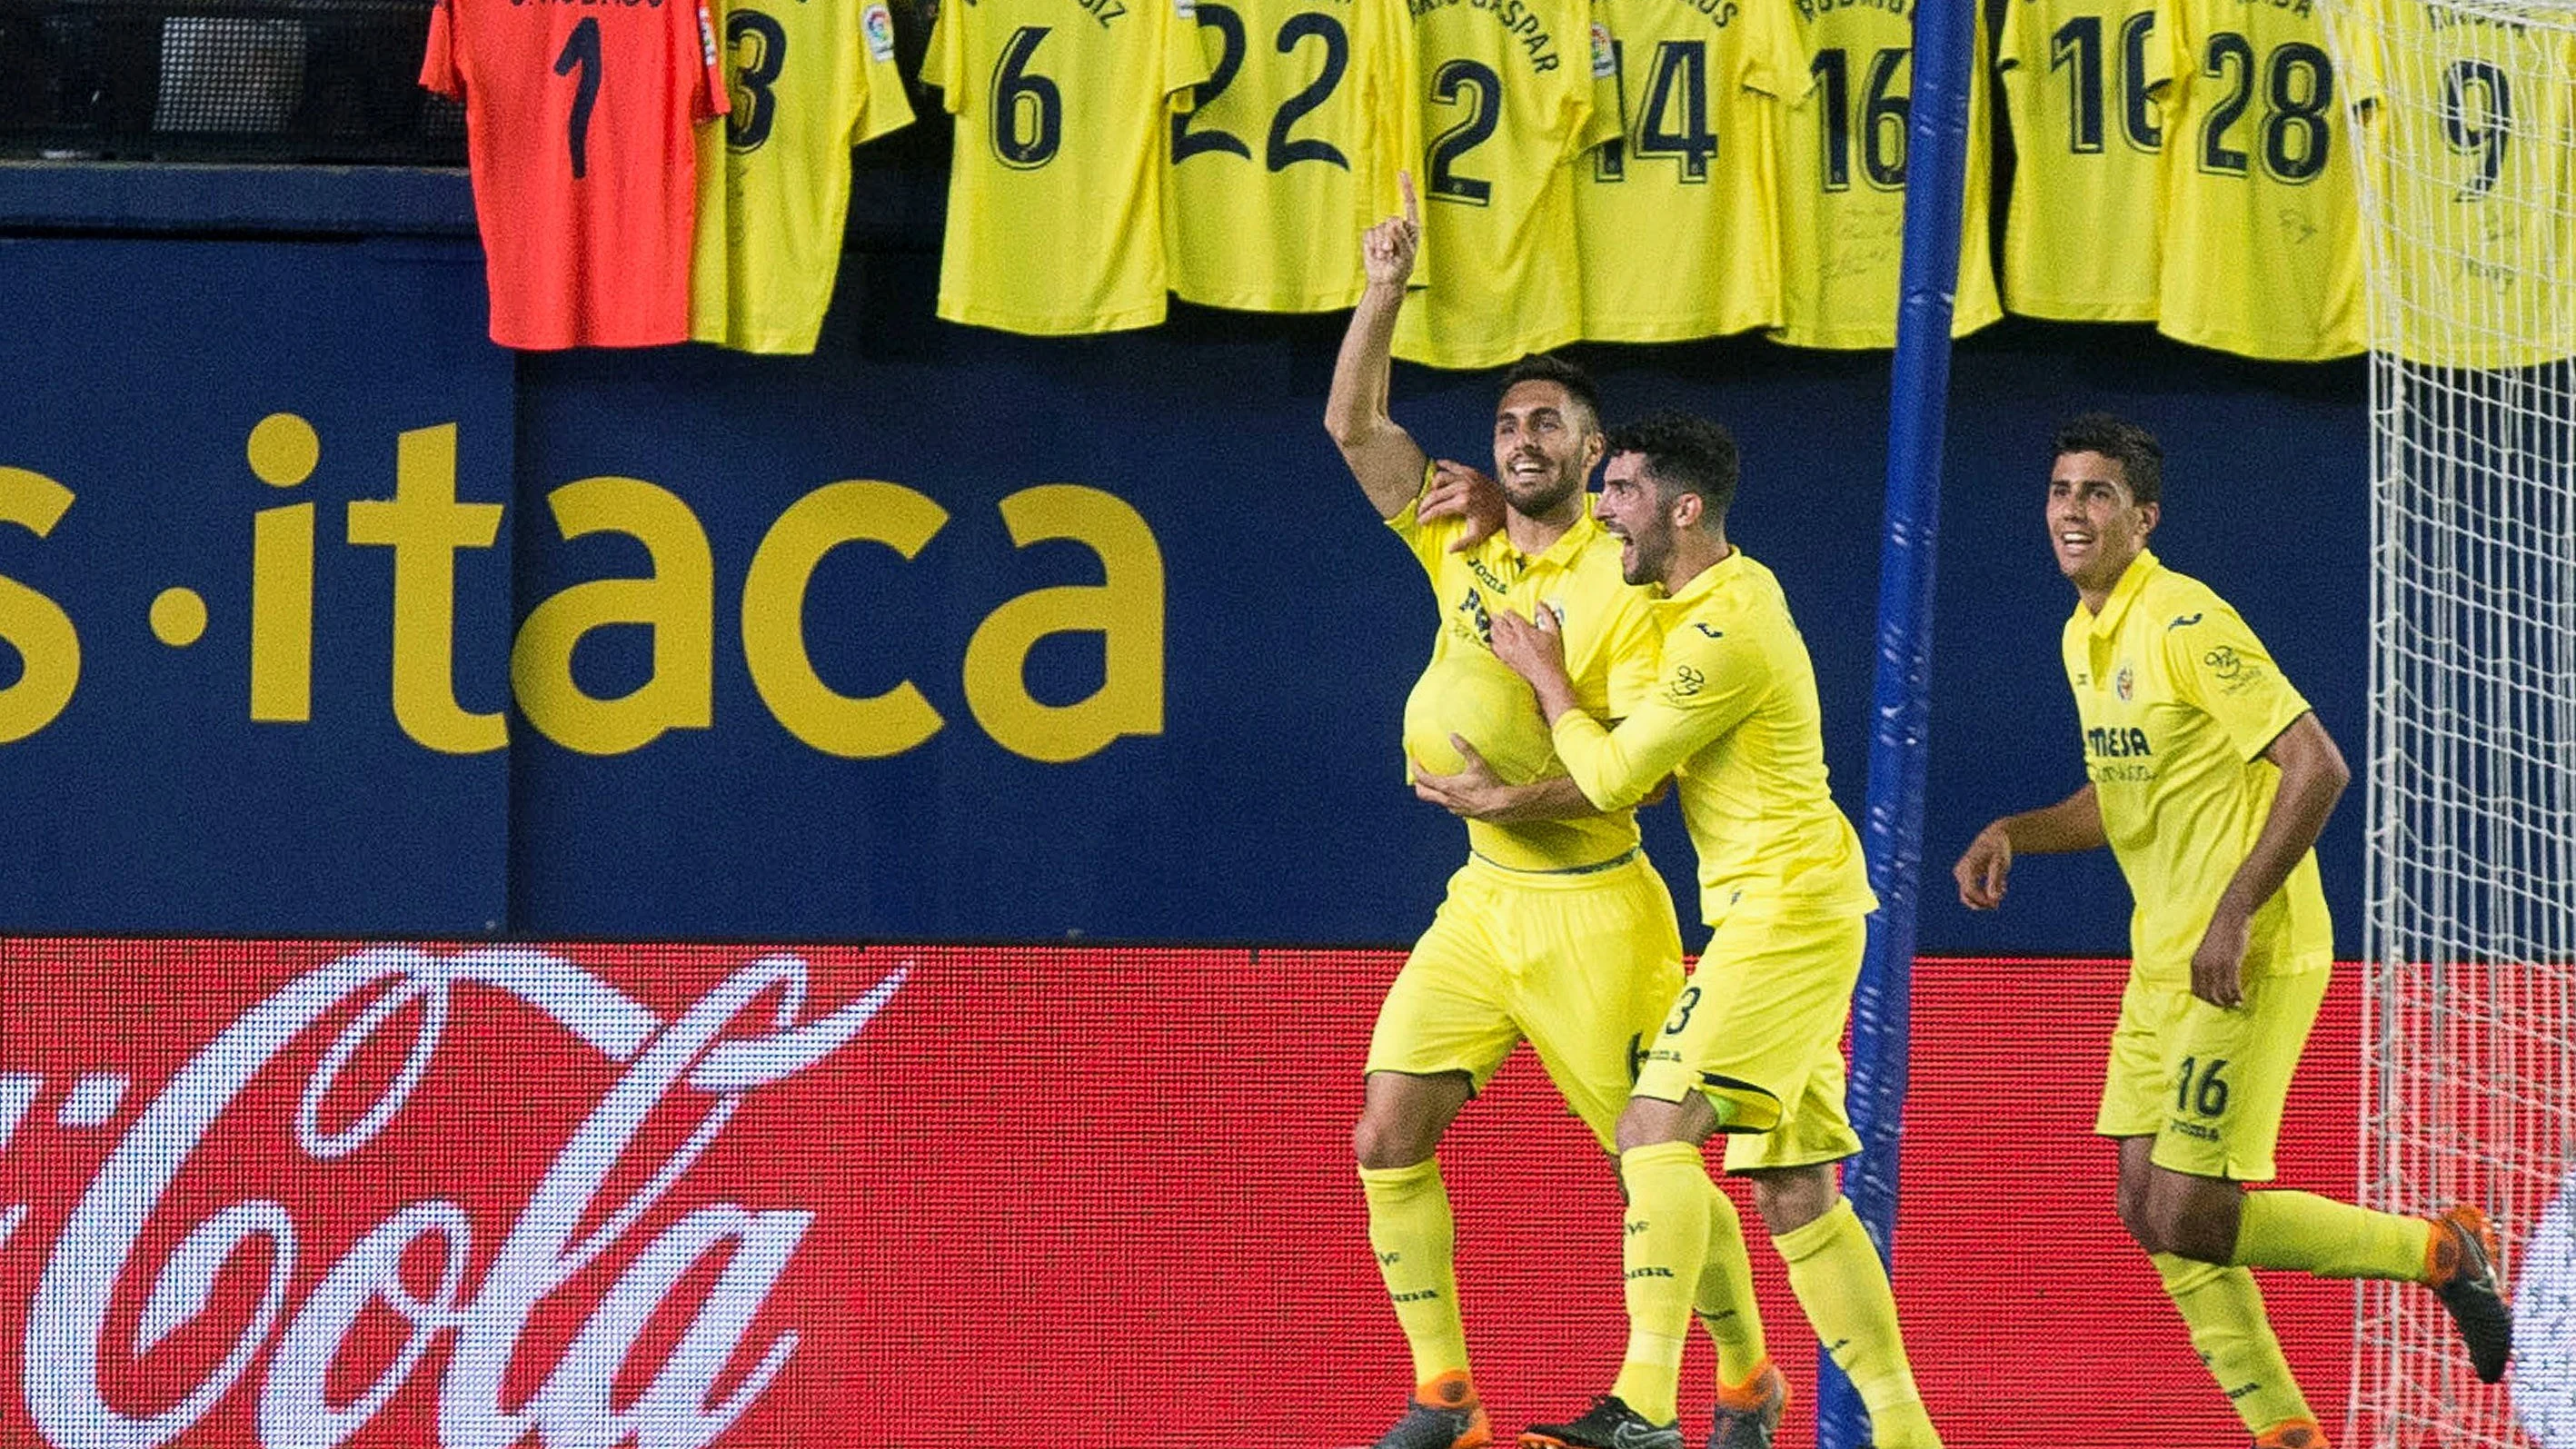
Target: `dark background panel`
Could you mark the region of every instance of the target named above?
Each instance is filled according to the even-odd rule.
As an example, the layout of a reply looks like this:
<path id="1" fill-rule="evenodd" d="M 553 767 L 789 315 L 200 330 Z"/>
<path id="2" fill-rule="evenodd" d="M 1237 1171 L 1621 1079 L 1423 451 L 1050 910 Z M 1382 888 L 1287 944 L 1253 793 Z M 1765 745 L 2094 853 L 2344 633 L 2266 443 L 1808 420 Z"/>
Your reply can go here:
<path id="1" fill-rule="evenodd" d="M 1161 329 L 1096 339 L 1025 339 L 933 321 L 936 258 L 906 251 L 853 253 L 815 357 L 757 358 L 693 347 L 516 358 L 484 342 L 474 251 L 455 242 L 123 241 L 8 241 L 5 300 L 51 325 L 11 334 L 0 463 L 46 472 L 82 497 L 51 540 L 0 529 L 0 572 L 59 599 L 83 629 L 84 680 L 64 718 L 0 754 L 18 838 L 41 844 L 0 890 L 0 929 L 213 929 L 753 937 L 1402 943 L 1420 928 L 1462 852 L 1457 825 L 1409 796 L 1396 746 L 1403 697 L 1430 646 L 1431 595 L 1346 476 L 1319 423 L 1340 321 L 1181 310 Z M 2050 429 L 2068 411 L 2106 405 L 2156 427 L 2170 453 L 2162 555 L 2236 602 L 2360 765 L 2366 722 L 2366 437 L 2359 366 L 2262 368 L 2162 342 L 2143 329 L 2005 325 L 1962 345 L 1955 366 L 1936 637 L 1922 944 L 1927 951 L 2119 952 L 2128 898 L 2107 858 L 2025 861 L 2006 911 L 1972 918 L 1942 883 L 1954 852 L 1991 815 L 2060 797 L 2082 780 L 2056 638 L 2073 598 L 2050 564 L 2040 515 Z M 509 705 L 508 629 L 569 585 L 649 571 L 633 538 L 560 536 L 546 502 L 563 484 L 605 474 L 650 481 L 684 503 L 711 554 L 713 721 L 612 755 L 570 751 L 514 712 L 507 750 L 452 758 L 407 739 L 389 711 L 390 560 L 342 541 L 348 500 L 389 496 L 398 433 L 458 421 L 461 497 L 510 505 L 499 548 L 457 555 L 456 696 L 472 710 Z M 1837 796 L 1857 815 L 1865 775 L 1884 461 L 1885 357 L 1799 353 L 1737 338 L 1688 346 L 1578 350 L 1601 376 L 1613 420 L 1661 405 L 1709 411 L 1742 435 L 1747 473 L 1731 533 L 1783 578 L 1816 659 Z M 1165 571 L 1164 726 L 1060 765 L 1008 752 L 973 718 L 960 677 L 968 640 L 996 608 L 1036 588 L 1099 583 L 1099 559 L 1069 541 L 1014 547 L 998 507 L 1021 489 L 1069 482 L 1115 495 L 1146 522 Z M 822 679 L 853 696 L 912 680 L 945 723 L 925 744 L 884 759 L 818 753 L 782 726 L 751 684 L 741 649 L 742 582 L 762 538 L 799 497 L 853 478 L 903 485 L 948 515 L 916 559 L 864 542 L 832 550 L 809 580 L 805 641 Z M 254 727 L 244 705 L 249 536 L 255 510 L 308 496 L 321 504 L 314 720 Z M 1436 455 L 1488 459 L 1494 377 L 1398 368 L 1396 413 Z M 242 462 L 248 428 L 279 409 L 315 423 L 324 459 L 303 489 L 267 489 Z M 636 688 L 651 667 L 645 630 L 620 626 L 583 639 L 575 677 L 599 697 Z M 1069 703 L 1100 681 L 1098 638 L 1075 632 L 1042 643 L 1028 663 L 1037 698 Z M 2361 800 L 2352 797 L 2328 833 L 2325 861 L 2343 950 L 2357 949 Z M 206 594 L 213 623 L 189 651 L 158 644 L 141 622 L 153 594 L 183 582 Z M 1649 845 L 1688 909 L 1693 858 L 1669 807 L 1649 819 Z"/>
<path id="2" fill-rule="evenodd" d="M 460 499 L 504 502 L 512 469 L 511 358 L 484 340 L 479 257 L 470 244 L 222 243 L 0 240 L 0 312 L 34 323 L 0 330 L 0 463 L 49 476 L 76 496 L 50 538 L 0 526 L 0 572 L 58 603 L 80 632 L 80 676 L 70 704 L 47 728 L 0 751 L 0 829 L 15 845 L 0 865 L 0 926 L 11 931 L 497 931 L 505 923 L 506 755 L 449 756 L 423 749 L 398 726 L 392 707 L 393 570 L 388 549 L 346 543 L 346 504 L 392 497 L 400 432 L 456 424 Z M 249 717 L 249 631 L 254 517 L 263 508 L 316 505 L 311 721 L 255 723 Z M 466 710 L 505 708 L 511 535 L 506 515 L 493 548 L 456 555 L 454 692 Z M 312 477 L 294 488 L 271 488 L 251 473 L 244 448 L 254 426 L 279 411 L 305 418 L 321 444 Z M 204 636 L 184 648 L 160 643 L 146 622 L 154 597 L 173 586 L 193 589 L 207 606 Z M 22 666 L 14 647 L 0 650 L 0 682 L 15 682 Z"/>

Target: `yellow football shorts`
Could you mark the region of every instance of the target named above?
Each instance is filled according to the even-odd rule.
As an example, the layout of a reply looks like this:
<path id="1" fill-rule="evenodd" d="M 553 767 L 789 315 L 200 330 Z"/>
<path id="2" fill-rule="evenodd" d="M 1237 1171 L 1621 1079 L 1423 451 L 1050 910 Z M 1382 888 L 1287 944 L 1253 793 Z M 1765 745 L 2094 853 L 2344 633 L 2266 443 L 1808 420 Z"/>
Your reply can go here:
<path id="1" fill-rule="evenodd" d="M 1365 1069 L 1423 1075 L 1462 1070 L 1480 1091 L 1521 1040 L 1527 1039 L 1568 1104 L 1608 1151 L 1634 1077 L 1635 1054 L 1681 985 L 1681 943 L 1669 890 L 1641 851 L 1621 865 L 1588 873 L 1518 872 L 1474 858 L 1451 877 L 1446 898 L 1389 989 L 1376 1021 Z"/>
<path id="2" fill-rule="evenodd" d="M 1840 1043 L 1865 949 L 1866 918 L 1858 915 L 1813 919 L 1723 919 L 1648 1050 L 1635 1094 L 1676 1103 L 1697 1089 L 1734 1107 L 1724 1161 L 1729 1171 L 1792 1167 L 1841 1160 L 1861 1148 L 1844 1109 L 1846 1071 Z"/>
<path id="3" fill-rule="evenodd" d="M 2285 975 L 2258 976 L 2244 981 L 2244 1004 L 2236 1010 L 2217 1008 L 2192 996 L 2187 986 L 2150 985 L 2131 973 L 2110 1047 L 2105 1086 L 2095 1131 L 2113 1138 L 2154 1136 L 2152 1160 L 2157 1166 L 2197 1176 L 2249 1182 L 2270 1181 L 2276 1174 L 2274 1154 L 2290 1083 L 2331 977 L 2330 964 Z"/>

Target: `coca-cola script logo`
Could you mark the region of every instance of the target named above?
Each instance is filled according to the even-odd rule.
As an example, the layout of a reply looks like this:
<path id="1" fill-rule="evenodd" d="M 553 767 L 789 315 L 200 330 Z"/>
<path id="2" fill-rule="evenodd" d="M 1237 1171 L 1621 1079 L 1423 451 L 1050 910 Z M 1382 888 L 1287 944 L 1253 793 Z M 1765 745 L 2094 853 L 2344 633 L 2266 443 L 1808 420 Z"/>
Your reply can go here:
<path id="1" fill-rule="evenodd" d="M 766 1342 L 747 1341 L 816 1214 L 673 1195 L 754 1092 L 812 1069 L 850 1044 L 904 984 L 906 969 L 892 969 L 851 1002 L 807 1021 L 808 965 L 796 955 L 769 955 L 740 967 L 668 1018 L 567 957 L 527 947 L 480 948 L 442 955 L 406 946 L 361 949 L 298 975 L 221 1027 L 144 1107 L 88 1182 L 50 1248 L 28 1309 L 21 1378 L 28 1421 L 54 1449 L 150 1449 L 179 1440 L 239 1390 L 256 1404 L 238 1412 L 264 1449 L 328 1449 L 360 1433 L 435 1354 L 434 1403 L 416 1412 L 441 1449 L 505 1449 L 533 1436 L 552 1449 L 680 1449 L 716 1441 L 762 1398 L 799 1347 L 796 1328 L 768 1325 Z M 206 1195 L 171 1193 L 217 1122 L 299 1038 L 337 1016 L 346 1019 L 305 1080 L 292 1121 L 263 1121 L 253 1159 L 316 1169 L 352 1158 L 401 1118 L 434 1065 L 466 987 L 482 1002 L 541 1016 L 560 1052 L 591 1052 L 607 1087 L 553 1154 L 493 1249 L 476 1250 L 476 1217 L 453 1195 L 402 1200 L 321 1267 L 310 1217 L 350 1211 L 261 1195 L 262 1181 L 237 1181 L 164 1252 L 144 1250 L 156 1209 Z M 111 1367 L 147 1355 L 174 1332 L 210 1332 L 199 1315 L 246 1272 L 251 1289 L 193 1382 L 120 1395 Z M 83 1078 L 58 1120 L 92 1127 L 112 1117 L 123 1081 Z M 521 1350 L 540 1309 L 563 1320 L 564 1347 L 534 1378 Z M 28 1109 L 32 1077 L 0 1074 L 0 1145 Z M 593 1298 L 568 1304 L 558 1290 L 595 1263 L 606 1282 Z M 149 1279 L 141 1310 L 112 1315 L 122 1285 Z M 0 1245 L 29 1219 L 23 1203 L 0 1215 Z M 658 1340 L 637 1389 L 636 1346 L 654 1333 Z M 646 1125 L 695 1112 L 694 1126 L 655 1134 Z M 666 1302 L 686 1279 L 685 1318 Z"/>

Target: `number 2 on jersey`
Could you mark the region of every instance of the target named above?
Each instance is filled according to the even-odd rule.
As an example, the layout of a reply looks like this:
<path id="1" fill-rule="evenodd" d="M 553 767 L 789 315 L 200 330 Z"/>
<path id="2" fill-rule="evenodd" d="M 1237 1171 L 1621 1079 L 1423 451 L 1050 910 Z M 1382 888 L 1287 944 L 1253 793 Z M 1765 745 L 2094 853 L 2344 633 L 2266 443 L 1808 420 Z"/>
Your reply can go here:
<path id="1" fill-rule="evenodd" d="M 1639 157 L 1673 157 L 1678 159 L 1681 183 L 1704 184 L 1721 142 L 1708 123 L 1706 42 L 1697 40 L 1658 42 L 1636 113 L 1634 148 Z M 1622 137 L 1594 148 L 1596 180 L 1610 184 L 1624 180 L 1628 138 Z M 1613 65 L 1622 97 L 1627 94 L 1623 42 L 1612 40 Z"/>
<path id="2" fill-rule="evenodd" d="M 1490 204 L 1491 182 L 1459 174 L 1455 168 L 1460 159 L 1490 138 L 1499 124 L 1502 100 L 1500 77 L 1489 67 L 1473 60 L 1453 59 L 1442 64 L 1433 76 L 1431 94 L 1440 103 L 1467 106 L 1466 114 L 1430 142 L 1427 148 L 1429 189 L 1433 197 L 1480 206 Z"/>
<path id="3" fill-rule="evenodd" d="M 567 124 L 569 156 L 574 180 L 586 178 L 586 135 L 600 85 L 602 48 L 597 17 L 585 17 L 574 27 L 553 65 L 553 73 L 560 77 L 580 71 Z"/>

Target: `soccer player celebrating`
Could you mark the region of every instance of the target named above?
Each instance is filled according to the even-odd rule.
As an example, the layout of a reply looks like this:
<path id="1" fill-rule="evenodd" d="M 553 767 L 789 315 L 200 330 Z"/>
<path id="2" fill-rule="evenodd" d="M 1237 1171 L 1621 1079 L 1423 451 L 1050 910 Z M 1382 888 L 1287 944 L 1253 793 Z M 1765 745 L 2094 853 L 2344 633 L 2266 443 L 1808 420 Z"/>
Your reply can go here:
<path id="1" fill-rule="evenodd" d="M 1424 520 L 1426 497 L 1440 471 L 1388 413 L 1390 342 L 1415 254 L 1420 224 L 1409 178 L 1403 180 L 1405 212 L 1368 230 L 1363 247 L 1367 282 L 1337 359 L 1325 423 L 1366 495 L 1429 574 L 1443 612 L 1432 659 L 1407 705 L 1407 754 L 1444 763 L 1455 735 L 1520 778 L 1527 791 L 1519 810 L 1468 824 L 1469 859 L 1387 993 L 1370 1043 L 1363 1110 L 1354 1134 L 1373 1247 L 1414 1360 L 1416 1390 L 1380 1449 L 1475 1449 L 1493 1436 L 1470 1376 L 1453 1270 L 1453 1220 L 1434 1151 L 1450 1121 L 1525 1037 L 1571 1107 L 1607 1149 L 1632 1080 L 1632 1045 L 1652 1033 L 1680 982 L 1680 941 L 1670 895 L 1643 853 L 1627 806 L 1597 810 L 1560 772 L 1528 688 L 1491 656 L 1493 626 L 1538 612 L 1561 624 L 1573 662 L 1568 690 L 1590 710 L 1618 714 L 1652 686 L 1651 623 L 1642 596 L 1622 583 L 1617 544 L 1585 510 L 1585 483 L 1603 455 L 1594 389 L 1580 370 L 1546 356 L 1512 368 L 1496 412 L 1492 466 L 1506 507 L 1500 532 L 1474 541 L 1462 519 Z M 1760 1344 L 1741 1238 L 1679 1286 L 1685 1314 L 1696 1303 L 1713 1327 Z"/>
<path id="2" fill-rule="evenodd" d="M 2133 894 L 2132 963 L 2095 1130 L 2118 1141 L 2118 1213 L 2156 1268 L 2196 1347 L 2262 1447 L 2322 1449 L 2326 1442 L 2269 1326 L 2250 1267 L 2300 1269 L 2325 1277 L 2416 1281 L 2431 1285 L 2463 1334 L 2478 1377 L 2495 1382 L 2509 1359 L 2511 1326 L 2496 1267 L 2496 1242 L 2482 1211 L 2461 1205 L 2430 1221 L 2377 1212 L 2303 1192 L 2245 1188 L 2268 1180 L 2289 1082 L 2330 978 L 2333 938 L 2312 848 L 2349 777 L 2338 747 L 2239 616 L 2203 583 L 2166 569 L 2146 545 L 2160 517 L 2161 446 L 2142 427 L 2098 412 L 2075 418 L 2058 432 L 2045 516 L 2058 563 L 2080 600 L 2063 631 L 2063 656 L 2083 727 L 2089 783 L 2062 802 L 1986 825 L 1953 868 L 1962 902 L 1973 910 L 1999 906 L 2015 855 L 2112 848 Z"/>
<path id="3" fill-rule="evenodd" d="M 1629 1204 L 1624 1241 L 1630 1339 L 1613 1389 L 1572 1423 L 1532 1426 L 1520 1439 L 1533 1449 L 1680 1449 L 1678 1374 L 1692 1305 L 1686 1296 L 1734 1215 L 1701 1156 L 1711 1133 L 1727 1132 L 1726 1168 L 1747 1176 L 1804 1313 L 1868 1406 L 1876 1449 L 1930 1449 L 1940 1443 L 1914 1384 L 1883 1263 L 1836 1182 L 1834 1165 L 1860 1148 L 1846 1115 L 1840 1042 L 1874 904 L 1857 835 L 1829 795 L 1813 667 L 1774 574 L 1729 543 L 1724 526 L 1738 479 L 1738 449 L 1723 427 L 1690 416 L 1663 413 L 1613 433 L 1596 515 L 1622 546 L 1623 575 L 1651 605 L 1660 642 L 1657 686 L 1612 727 L 1571 686 L 1563 635 L 1550 618 L 1495 620 L 1495 653 L 1532 683 L 1561 759 L 1584 796 L 1605 810 L 1630 806 L 1670 775 L 1698 856 L 1702 914 L 1714 934 L 1650 1045 L 1615 1137 Z M 1731 1359 L 1721 1336 L 1713 1449 L 1766 1449 L 1787 1396 L 1768 1359 Z M 1421 792 L 1471 817 L 1518 808 L 1525 792 L 1472 765 L 1455 776 L 1421 781 Z"/>

